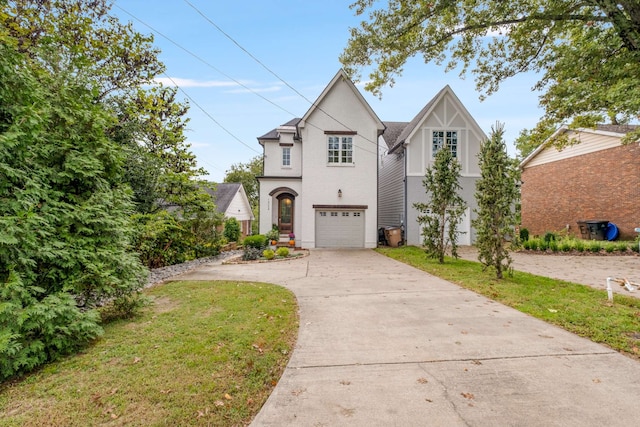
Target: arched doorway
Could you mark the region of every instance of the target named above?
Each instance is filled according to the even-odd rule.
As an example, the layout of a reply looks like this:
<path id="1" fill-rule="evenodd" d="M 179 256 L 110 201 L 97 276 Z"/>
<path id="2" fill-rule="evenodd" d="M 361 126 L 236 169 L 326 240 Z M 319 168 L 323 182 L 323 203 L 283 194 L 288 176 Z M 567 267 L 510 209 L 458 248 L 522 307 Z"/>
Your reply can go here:
<path id="1" fill-rule="evenodd" d="M 289 234 L 293 232 L 294 210 L 294 201 L 295 197 L 289 193 L 280 194 L 277 198 L 278 202 L 278 227 L 281 234 Z"/>

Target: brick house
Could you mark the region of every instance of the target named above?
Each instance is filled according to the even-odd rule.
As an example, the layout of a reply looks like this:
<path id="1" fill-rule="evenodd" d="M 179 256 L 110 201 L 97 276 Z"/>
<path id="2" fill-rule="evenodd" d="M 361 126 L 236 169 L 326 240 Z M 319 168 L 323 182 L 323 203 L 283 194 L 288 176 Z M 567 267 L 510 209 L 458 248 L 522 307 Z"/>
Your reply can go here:
<path id="1" fill-rule="evenodd" d="M 532 235 L 541 235 L 548 231 L 568 230 L 569 234 L 580 237 L 581 235 L 577 222 L 587 220 L 605 220 L 613 223 L 618 227 L 621 239 L 634 239 L 637 235 L 633 229 L 640 226 L 640 145 L 637 141 L 623 146 L 620 139 L 638 126 L 600 125 L 595 129 L 568 130 L 564 126 L 520 163 L 522 185 L 521 190 L 522 217 L 521 226 L 528 229 Z M 561 149 L 554 147 L 550 140 L 565 132 L 570 142 L 576 142 Z"/>

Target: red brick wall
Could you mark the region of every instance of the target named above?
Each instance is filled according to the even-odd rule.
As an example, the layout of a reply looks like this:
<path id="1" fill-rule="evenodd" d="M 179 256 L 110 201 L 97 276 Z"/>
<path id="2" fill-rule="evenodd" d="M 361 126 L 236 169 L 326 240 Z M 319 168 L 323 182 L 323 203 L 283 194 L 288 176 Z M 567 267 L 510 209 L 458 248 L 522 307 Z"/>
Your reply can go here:
<path id="1" fill-rule="evenodd" d="M 633 240 L 637 235 L 633 229 L 640 226 L 640 148 L 638 142 L 627 145 L 531 167 L 526 167 L 522 174 L 521 200 L 522 204 L 522 227 L 528 229 L 531 235 L 542 235 L 548 231 L 558 231 L 564 229 L 569 223 L 571 234 L 580 237 L 580 232 L 576 220 L 597 219 L 607 220 L 615 224 L 620 229 L 620 238 Z"/>

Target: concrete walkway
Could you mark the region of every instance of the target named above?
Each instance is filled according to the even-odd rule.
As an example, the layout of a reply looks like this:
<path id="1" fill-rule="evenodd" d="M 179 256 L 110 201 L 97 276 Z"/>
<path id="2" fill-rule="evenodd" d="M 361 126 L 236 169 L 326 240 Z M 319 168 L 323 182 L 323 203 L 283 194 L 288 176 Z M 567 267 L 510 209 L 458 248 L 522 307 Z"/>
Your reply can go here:
<path id="1" fill-rule="evenodd" d="M 309 257 L 285 262 L 231 265 L 208 265 L 178 278 L 193 280 L 248 280 L 282 284 L 296 293 L 300 309 L 300 327 L 298 340 L 290 361 L 278 385 L 251 425 L 258 426 L 635 426 L 640 418 L 640 363 L 616 352 L 369 250 L 313 250 Z"/>

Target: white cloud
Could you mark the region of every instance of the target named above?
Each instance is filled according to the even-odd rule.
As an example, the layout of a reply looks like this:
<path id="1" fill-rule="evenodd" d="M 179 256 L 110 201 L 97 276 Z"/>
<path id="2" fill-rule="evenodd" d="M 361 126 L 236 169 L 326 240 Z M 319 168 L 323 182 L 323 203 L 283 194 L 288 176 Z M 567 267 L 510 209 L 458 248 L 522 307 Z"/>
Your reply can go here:
<path id="1" fill-rule="evenodd" d="M 225 91 L 225 93 L 229 93 L 233 94 L 238 93 L 253 93 L 276 92 L 282 90 L 282 86 L 270 86 L 272 87 L 256 88 L 251 88 L 247 89 L 245 88 L 241 88 L 230 90 Z"/>
<path id="2" fill-rule="evenodd" d="M 156 78 L 155 81 L 162 84 L 166 86 L 178 86 L 183 88 L 194 87 L 236 87 L 239 85 L 237 83 L 230 81 L 206 80 L 201 81 L 192 79 L 186 79 L 174 77 L 170 78 L 166 77 Z"/>

